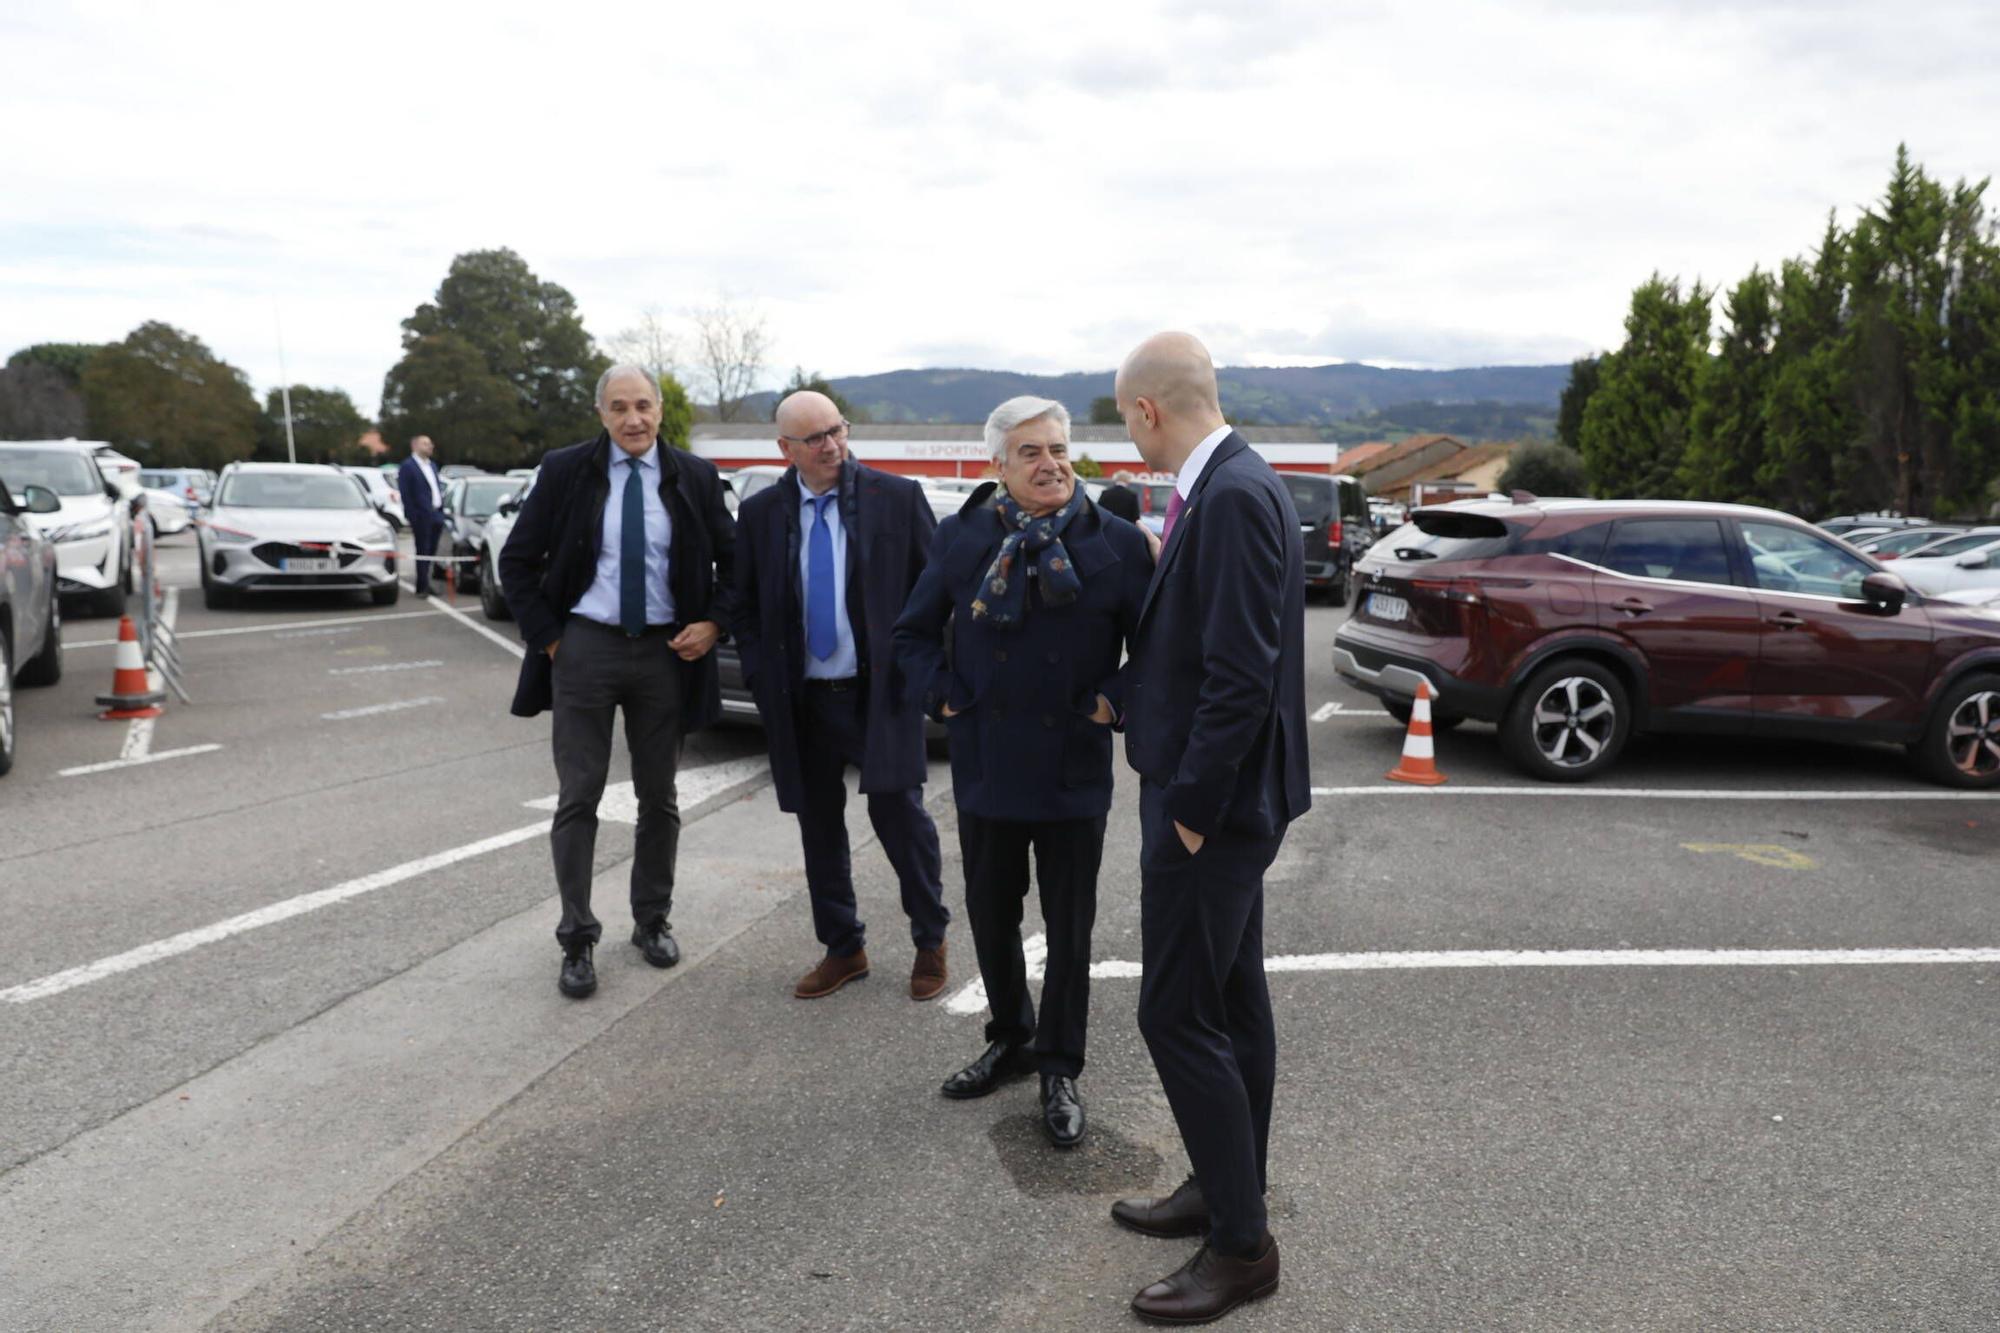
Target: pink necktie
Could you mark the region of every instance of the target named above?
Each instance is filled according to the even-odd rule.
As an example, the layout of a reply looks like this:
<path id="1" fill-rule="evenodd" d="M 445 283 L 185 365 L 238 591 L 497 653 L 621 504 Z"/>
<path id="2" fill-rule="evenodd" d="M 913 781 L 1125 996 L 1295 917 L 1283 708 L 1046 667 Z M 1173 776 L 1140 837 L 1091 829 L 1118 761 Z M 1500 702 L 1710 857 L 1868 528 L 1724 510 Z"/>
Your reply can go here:
<path id="1" fill-rule="evenodd" d="M 1176 522 L 1185 507 L 1185 501 L 1177 488 L 1171 496 L 1164 520 L 1162 539 L 1163 543 L 1170 538 Z"/>

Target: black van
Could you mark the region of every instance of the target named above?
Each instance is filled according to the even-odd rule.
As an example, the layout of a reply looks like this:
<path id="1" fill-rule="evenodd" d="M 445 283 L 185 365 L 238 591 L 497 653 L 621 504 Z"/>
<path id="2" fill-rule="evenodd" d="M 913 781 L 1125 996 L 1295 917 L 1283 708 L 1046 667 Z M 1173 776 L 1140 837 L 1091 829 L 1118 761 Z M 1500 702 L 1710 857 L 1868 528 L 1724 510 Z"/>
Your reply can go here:
<path id="1" fill-rule="evenodd" d="M 1322 590 L 1333 606 L 1346 604 L 1352 566 L 1375 541 L 1365 488 L 1358 478 L 1342 475 L 1281 472 L 1299 517 L 1304 548 L 1304 567 L 1307 591 Z"/>

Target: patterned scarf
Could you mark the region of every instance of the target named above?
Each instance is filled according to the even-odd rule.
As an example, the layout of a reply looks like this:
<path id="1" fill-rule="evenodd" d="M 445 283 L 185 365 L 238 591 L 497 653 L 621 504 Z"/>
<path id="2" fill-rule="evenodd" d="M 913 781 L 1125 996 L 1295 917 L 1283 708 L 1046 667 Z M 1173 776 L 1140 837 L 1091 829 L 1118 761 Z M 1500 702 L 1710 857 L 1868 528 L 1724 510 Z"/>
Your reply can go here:
<path id="1" fill-rule="evenodd" d="M 1023 619 L 1026 606 L 1026 573 L 1015 578 L 1015 570 L 1024 550 L 1040 583 L 1044 604 L 1061 607 L 1077 600 L 1082 587 L 1060 537 L 1087 500 L 1082 484 L 1076 485 L 1069 501 L 1055 512 L 1038 517 L 1029 515 L 1003 488 L 997 488 L 994 503 L 1007 534 L 985 576 L 981 595 L 970 604 L 973 616 L 997 627 L 1018 628 Z"/>

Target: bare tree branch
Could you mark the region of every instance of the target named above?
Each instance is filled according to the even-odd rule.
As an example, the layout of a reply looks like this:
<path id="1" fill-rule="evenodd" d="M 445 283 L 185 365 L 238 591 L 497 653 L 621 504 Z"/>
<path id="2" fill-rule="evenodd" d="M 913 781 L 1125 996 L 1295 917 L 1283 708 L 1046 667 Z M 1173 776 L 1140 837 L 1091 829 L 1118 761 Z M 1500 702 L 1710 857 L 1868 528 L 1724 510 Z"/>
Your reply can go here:
<path id="1" fill-rule="evenodd" d="M 667 375 L 677 375 L 681 342 L 672 325 L 658 306 L 648 306 L 642 312 L 638 323 L 622 331 L 610 340 L 610 350 L 616 361 L 638 365 L 647 370 L 656 381 Z"/>
<path id="2" fill-rule="evenodd" d="M 690 317 L 695 327 L 696 374 L 712 399 L 719 421 L 737 421 L 764 368 L 771 345 L 762 313 L 725 297 L 710 305 L 692 310 Z"/>

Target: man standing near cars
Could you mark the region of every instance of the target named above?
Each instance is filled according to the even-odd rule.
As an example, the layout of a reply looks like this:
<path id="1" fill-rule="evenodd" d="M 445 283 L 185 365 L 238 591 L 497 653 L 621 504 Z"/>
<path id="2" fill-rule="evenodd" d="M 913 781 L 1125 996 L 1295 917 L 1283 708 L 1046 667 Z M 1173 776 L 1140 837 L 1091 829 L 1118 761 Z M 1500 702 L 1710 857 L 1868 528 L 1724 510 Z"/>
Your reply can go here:
<path id="1" fill-rule="evenodd" d="M 1029 1062 L 1039 1072 L 1041 1119 L 1050 1143 L 1066 1150 L 1082 1140 L 1086 1114 L 1075 1084 L 1083 1069 L 1097 880 L 1112 793 L 1112 728 L 1122 702 L 1121 658 L 1136 624 L 1154 565 L 1140 529 L 1098 508 L 1077 484 L 1069 456 L 1069 415 L 1059 401 L 1021 396 L 999 405 L 986 421 L 985 438 L 1001 479 L 974 491 L 958 514 L 943 519 L 933 542 L 931 557 L 896 627 L 898 660 L 912 688 L 924 691 L 930 713 L 948 724 L 968 914 L 991 1015 L 985 1052 L 942 1084 L 944 1097 L 982 1097 Z M 1048 944 L 1039 1026 L 1027 982 L 1020 928 L 1033 853 Z"/>
<path id="2" fill-rule="evenodd" d="M 825 956 L 796 983 L 796 997 L 822 999 L 869 972 L 864 925 L 858 913 L 844 812 L 847 766 L 858 767 L 871 822 L 897 876 L 915 950 L 909 992 L 916 1001 L 934 998 L 947 983 L 945 928 L 938 835 L 921 797 L 927 772 L 921 701 L 894 661 L 893 627 L 925 563 L 936 519 L 917 482 L 861 466 L 847 455 L 848 424 L 830 397 L 802 390 L 784 398 L 776 414 L 777 444 L 791 466 L 780 480 L 741 502 L 734 630 L 744 677 L 762 715 L 779 807 L 798 816 L 815 932 Z"/>
<path id="3" fill-rule="evenodd" d="M 428 597 L 434 556 L 444 527 L 440 481 L 432 459 L 434 444 L 428 435 L 416 435 L 410 442 L 410 454 L 398 467 L 398 490 L 411 531 L 415 555 L 414 590 L 418 597 Z"/>
<path id="4" fill-rule="evenodd" d="M 553 709 L 552 743 L 560 790 L 550 840 L 563 913 L 555 934 L 563 952 L 558 989 L 580 999 L 596 989 L 593 953 L 602 929 L 590 906 L 598 802 L 606 782 L 615 714 L 622 709 L 638 812 L 630 886 L 634 945 L 654 967 L 670 967 L 681 958 L 670 920 L 680 822 L 675 779 L 683 737 L 715 721 L 720 712 L 719 679 L 710 651 L 729 618 L 736 528 L 723 503 L 723 485 L 712 463 L 660 443 L 661 397 L 657 382 L 640 367 L 617 364 L 600 376 L 595 399 L 604 430 L 596 439 L 548 453 L 498 560 L 502 587 L 528 648 L 511 712 L 522 717 Z"/>
<path id="5" fill-rule="evenodd" d="M 1288 825 L 1311 804 L 1303 684 L 1303 557 L 1296 511 L 1273 469 L 1222 419 L 1213 364 L 1203 344 L 1184 333 L 1162 333 L 1139 345 L 1117 374 L 1115 393 L 1129 433 L 1149 467 L 1178 475 L 1166 512 L 1164 545 L 1134 640 L 1125 693 L 1128 762 L 1140 776 L 1142 979 L 1138 1020 L 1193 1166 L 1191 1178 L 1168 1198 L 1121 1200 L 1112 1216 L 1130 1229 L 1157 1236 L 1205 1235 L 1205 1244 L 1185 1266 L 1136 1294 L 1132 1306 L 1141 1316 L 1170 1323 L 1202 1323 L 1277 1290 L 1280 1263 L 1265 1211 L 1266 1163 L 1276 1061 L 1275 1030 L 1262 962 L 1263 876 L 1275 859 Z"/>

